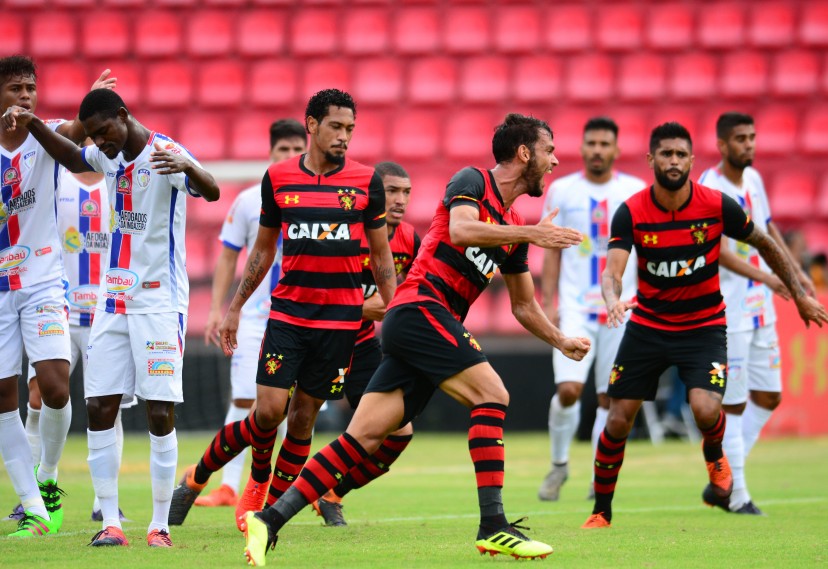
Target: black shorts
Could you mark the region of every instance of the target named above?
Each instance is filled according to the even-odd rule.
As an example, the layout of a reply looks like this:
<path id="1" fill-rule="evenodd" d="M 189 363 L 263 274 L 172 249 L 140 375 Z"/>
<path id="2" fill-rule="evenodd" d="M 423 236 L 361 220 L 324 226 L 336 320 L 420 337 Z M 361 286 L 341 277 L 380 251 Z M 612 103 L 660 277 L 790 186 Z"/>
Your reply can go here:
<path id="1" fill-rule="evenodd" d="M 387 312 L 382 325 L 382 348 L 384 356 L 382 362 L 364 392 L 389 392 L 401 388 L 404 394 L 405 414 L 400 426 L 404 425 L 420 414 L 441 382 L 473 366 L 487 361 L 477 341 L 446 308 L 435 302 L 420 302 L 396 306 Z"/>
<path id="2" fill-rule="evenodd" d="M 352 409 L 356 409 L 363 394 L 371 378 L 376 371 L 382 359 L 382 350 L 379 342 L 375 337 L 358 344 L 354 348 L 352 363 L 345 384 L 345 394 Z"/>
<path id="3" fill-rule="evenodd" d="M 307 328 L 269 319 L 259 355 L 256 380 L 256 384 L 289 389 L 295 383 L 306 393 L 318 399 L 337 400 L 343 397 L 346 378 L 352 355 L 358 330 L 338 330 Z"/>
<path id="4" fill-rule="evenodd" d="M 677 366 L 679 375 L 687 389 L 698 388 L 724 394 L 726 386 L 727 343 L 725 326 L 707 326 L 685 331 L 664 331 L 628 321 L 612 370 L 607 393 L 609 397 L 619 399 L 654 400 L 662 372 L 672 365 Z"/>

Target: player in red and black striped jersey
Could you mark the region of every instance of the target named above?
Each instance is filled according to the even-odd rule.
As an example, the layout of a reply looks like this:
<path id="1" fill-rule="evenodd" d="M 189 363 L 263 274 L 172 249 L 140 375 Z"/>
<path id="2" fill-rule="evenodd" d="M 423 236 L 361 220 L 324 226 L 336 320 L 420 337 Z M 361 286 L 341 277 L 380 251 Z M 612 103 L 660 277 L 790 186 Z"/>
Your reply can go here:
<path id="1" fill-rule="evenodd" d="M 556 211 L 536 225 L 527 227 L 511 206 L 522 195 L 543 196 L 543 176 L 557 164 L 550 127 L 538 119 L 510 113 L 495 131 L 492 146 L 497 166 L 491 170 L 466 168 L 453 177 L 406 280 L 401 284 L 382 324 L 383 361 L 371 380 L 345 433 L 310 460 L 293 486 L 269 510 L 248 517 L 247 556 L 255 564 L 263 563 L 266 547 L 275 542 L 277 532 L 294 514 L 333 487 L 341 476 L 364 463 L 390 433 L 413 419 L 423 408 L 438 387 L 471 410 L 469 447 L 477 478 L 480 518 L 476 547 L 480 552 L 503 553 L 522 558 L 545 557 L 553 551 L 550 546 L 527 538 L 506 520 L 501 495 L 504 473 L 503 423 L 509 396 L 501 380 L 461 321 L 499 267 L 509 290 L 513 314 L 524 327 L 574 359 L 582 359 L 590 347 L 587 339 L 565 337 L 547 318 L 534 297 L 534 284 L 525 260 L 528 242 L 547 248 L 572 246 L 584 238 L 579 232 L 551 224 Z"/>
<path id="2" fill-rule="evenodd" d="M 623 461 L 626 440 L 642 401 L 654 399 L 660 374 L 674 364 L 688 389 L 688 400 L 703 439 L 703 452 L 711 482 L 706 490 L 723 499 L 729 498 L 733 485 L 730 468 L 721 446 L 726 423 L 721 403 L 727 379 L 726 361 L 725 308 L 719 285 L 718 261 L 722 234 L 753 245 L 789 288 L 804 321 L 828 322 L 826 309 L 804 292 L 786 255 L 767 234 L 757 229 L 734 199 L 688 180 L 693 161 L 691 137 L 685 128 L 677 123 L 666 123 L 655 128 L 651 135 L 648 162 L 654 171 L 655 183 L 627 200 L 614 215 L 606 267 L 602 279 L 602 292 L 608 308 L 608 325 L 616 326 L 624 320 L 626 310 L 633 309 L 609 379 L 610 408 L 606 427 L 599 439 L 595 460 L 595 507 L 583 528 L 609 527 L 612 516 L 611 505 L 618 474 Z M 621 301 L 621 280 L 632 246 L 638 255 L 638 302 Z"/>

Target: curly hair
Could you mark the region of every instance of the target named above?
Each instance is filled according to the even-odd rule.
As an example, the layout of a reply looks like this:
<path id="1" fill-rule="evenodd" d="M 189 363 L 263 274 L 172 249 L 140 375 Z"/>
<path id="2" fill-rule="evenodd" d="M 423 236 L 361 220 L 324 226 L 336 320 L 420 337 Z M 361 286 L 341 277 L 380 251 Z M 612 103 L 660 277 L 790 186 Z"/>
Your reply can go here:
<path id="1" fill-rule="evenodd" d="M 537 118 L 514 113 L 510 113 L 505 117 L 504 122 L 496 127 L 492 142 L 492 150 L 496 163 L 507 162 L 515 157 L 520 146 L 524 145 L 532 149 L 539 138 L 539 131 L 544 130 L 553 136 L 552 130 L 546 122 Z"/>
<path id="2" fill-rule="evenodd" d="M 323 90 L 316 93 L 309 99 L 305 113 L 305 119 L 312 117 L 320 122 L 328 115 L 330 107 L 334 106 L 351 109 L 356 117 L 356 104 L 350 94 L 341 90 L 332 88 Z"/>
<path id="3" fill-rule="evenodd" d="M 21 76 L 26 77 L 30 76 L 37 80 L 36 66 L 32 59 L 26 56 L 20 55 L 13 55 L 4 58 L 0 58 L 0 84 L 4 84 L 13 77 Z"/>

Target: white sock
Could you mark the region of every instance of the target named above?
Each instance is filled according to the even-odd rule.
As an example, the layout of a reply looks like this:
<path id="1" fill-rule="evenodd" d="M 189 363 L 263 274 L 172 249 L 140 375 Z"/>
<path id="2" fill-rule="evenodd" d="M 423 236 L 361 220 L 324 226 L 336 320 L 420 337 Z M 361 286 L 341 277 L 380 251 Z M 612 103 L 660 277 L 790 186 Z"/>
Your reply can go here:
<path id="1" fill-rule="evenodd" d="M 250 451 L 246 448 L 222 468 L 222 484 L 228 486 L 238 493 L 244 469 L 245 458 Z M 237 406 L 231 403 L 228 410 L 225 421 L 225 425 L 237 422 L 242 420 L 249 415 L 250 409 Z"/>
<path id="2" fill-rule="evenodd" d="M 24 509 L 35 514 L 50 520 L 34 476 L 34 466 L 24 427 L 18 411 L 14 410 L 6 413 L 0 413 L 0 452 L 8 475 Z"/>
<path id="3" fill-rule="evenodd" d="M 745 457 L 748 456 L 759 437 L 761 431 L 772 415 L 772 411 L 761 407 L 757 405 L 750 400 L 748 400 L 746 408 L 743 415 L 742 428 L 742 433 L 744 441 L 744 447 Z"/>
<path id="4" fill-rule="evenodd" d="M 549 418 L 549 429 L 552 446 L 551 451 L 553 464 L 563 464 L 568 462 L 571 443 L 578 426 L 580 414 L 580 401 L 576 401 L 572 406 L 566 407 L 561 406 L 557 392 L 553 397 L 550 405 Z"/>
<path id="5" fill-rule="evenodd" d="M 169 533 L 168 521 L 170 508 L 175 482 L 175 478 L 178 453 L 178 446 L 175 428 L 170 434 L 163 436 L 156 436 L 150 433 L 151 448 L 150 461 L 150 472 L 152 484 L 153 506 L 153 517 L 148 529 L 148 533 L 156 529 L 165 531 Z"/>
<path id="6" fill-rule="evenodd" d="M 726 426 L 722 444 L 723 450 L 731 469 L 733 478 L 733 489 L 730 499 L 730 511 L 735 511 L 750 500 L 745 477 L 745 456 L 742 432 L 742 415 L 726 413 Z"/>
<path id="7" fill-rule="evenodd" d="M 87 459 L 96 497 L 99 501 L 103 517 L 103 528 L 110 526 L 121 528 L 118 510 L 118 460 L 115 428 L 102 431 L 93 431 L 87 430 L 89 454 Z"/>
<path id="8" fill-rule="evenodd" d="M 592 453 L 592 458 L 596 457 L 598 442 L 601 434 L 605 429 L 609 411 L 599 406 L 596 410 L 596 415 L 591 435 Z M 591 468 L 592 472 L 592 480 L 594 480 L 594 469 Z"/>
<path id="9" fill-rule="evenodd" d="M 40 409 L 34 409 L 29 405 L 27 405 L 27 417 L 25 425 L 26 436 L 30 445 L 33 464 L 38 465 L 41 459 L 41 443 L 39 427 L 40 413 Z"/>
<path id="10" fill-rule="evenodd" d="M 280 444 L 285 439 L 287 432 L 287 422 L 286 418 L 277 426 L 277 436 Z"/>
<path id="11" fill-rule="evenodd" d="M 39 482 L 58 479 L 58 463 L 61 457 L 70 426 L 72 413 L 71 401 L 67 401 L 63 409 L 54 409 L 47 406 L 45 402 L 42 404 L 40 421 L 39 425 L 42 448 L 41 458 L 37 473 L 37 478 Z"/>
<path id="12" fill-rule="evenodd" d="M 119 409 L 114 425 L 116 436 L 116 445 L 118 460 L 118 471 L 120 471 L 121 461 L 122 463 L 123 447 L 123 443 L 124 439 L 123 430 L 121 419 L 121 410 Z M 101 510 L 100 502 L 96 494 L 94 498 L 92 508 L 93 512 Z"/>

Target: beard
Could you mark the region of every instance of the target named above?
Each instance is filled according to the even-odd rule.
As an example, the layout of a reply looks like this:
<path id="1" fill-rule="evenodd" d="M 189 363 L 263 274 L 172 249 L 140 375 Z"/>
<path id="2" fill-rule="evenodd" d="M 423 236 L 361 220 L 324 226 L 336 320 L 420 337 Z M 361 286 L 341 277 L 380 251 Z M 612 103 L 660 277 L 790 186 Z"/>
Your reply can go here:
<path id="1" fill-rule="evenodd" d="M 338 165 L 343 165 L 345 161 L 345 154 L 334 154 L 330 152 L 325 152 L 325 160 L 330 163 Z"/>
<path id="2" fill-rule="evenodd" d="M 530 158 L 522 177 L 528 189 L 527 194 L 532 197 L 543 197 L 543 177 L 546 171 L 541 169 L 537 162 L 534 152 Z"/>
<path id="3" fill-rule="evenodd" d="M 689 177 L 689 171 L 684 173 L 677 179 L 672 179 L 668 177 L 666 171 L 655 170 L 655 177 L 657 182 L 668 191 L 675 192 L 681 189 L 687 181 Z"/>
<path id="4" fill-rule="evenodd" d="M 743 160 L 740 160 L 736 157 L 727 156 L 726 159 L 729 164 L 734 168 L 738 170 L 743 170 L 747 167 L 752 165 L 753 159 L 751 158 L 747 158 Z"/>

